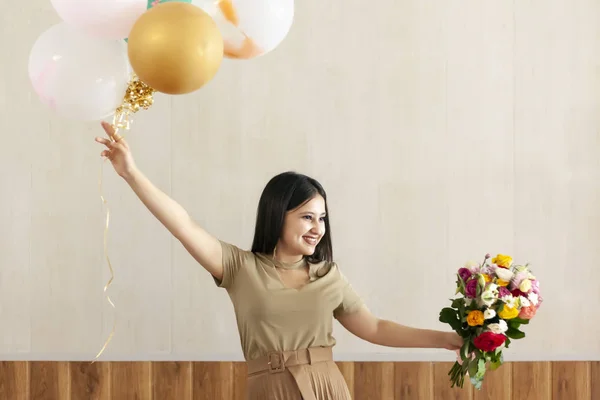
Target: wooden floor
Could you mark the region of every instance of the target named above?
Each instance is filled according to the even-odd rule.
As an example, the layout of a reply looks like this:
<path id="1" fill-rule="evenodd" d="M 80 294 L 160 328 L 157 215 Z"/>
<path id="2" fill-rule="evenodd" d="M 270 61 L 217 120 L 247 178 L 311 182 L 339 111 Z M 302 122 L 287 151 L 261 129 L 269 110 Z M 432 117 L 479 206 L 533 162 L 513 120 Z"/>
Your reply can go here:
<path id="1" fill-rule="evenodd" d="M 99 362 L 94 364 L 77 362 L 0 362 L 0 400 L 64 400 L 111 399 L 115 400 L 146 399 L 159 400 L 244 399 L 246 375 L 245 363 L 215 362 Z M 498 370 L 488 373 L 482 391 L 476 391 L 466 384 L 464 389 L 450 389 L 446 375 L 451 363 L 404 363 L 357 362 L 338 364 L 347 381 L 354 399 L 361 400 L 390 399 L 457 400 L 461 399 L 484 400 L 600 400 L 600 362 L 542 362 L 508 363 Z"/>

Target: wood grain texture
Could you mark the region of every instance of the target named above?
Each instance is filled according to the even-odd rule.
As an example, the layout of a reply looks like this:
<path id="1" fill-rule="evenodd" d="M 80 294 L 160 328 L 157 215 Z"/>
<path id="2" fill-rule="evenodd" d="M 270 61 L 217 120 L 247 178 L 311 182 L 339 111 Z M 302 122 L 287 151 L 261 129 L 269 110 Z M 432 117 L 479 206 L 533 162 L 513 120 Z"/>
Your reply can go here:
<path id="1" fill-rule="evenodd" d="M 106 363 L 97 363 L 91 364 L 87 362 L 72 362 L 70 365 L 70 395 L 72 399 L 106 400 L 110 398 L 110 364 Z"/>
<path id="2" fill-rule="evenodd" d="M 152 373 L 152 389 L 153 397 L 157 399 L 172 399 L 192 400 L 193 386 L 192 364 L 188 362 L 157 362 L 153 364 Z"/>
<path id="3" fill-rule="evenodd" d="M 590 362 L 590 395 L 591 399 L 600 399 L 600 361 Z"/>
<path id="4" fill-rule="evenodd" d="M 432 397 L 432 387 L 433 371 L 432 364 L 428 363 L 410 362 L 405 363 L 396 363 L 394 366 L 394 398 L 410 400 L 427 399 Z"/>
<path id="5" fill-rule="evenodd" d="M 442 362 L 438 363 L 433 363 L 432 370 L 433 368 L 433 377 L 432 381 L 433 393 L 431 398 L 435 399 L 460 400 L 471 400 L 473 395 L 473 390 L 469 383 L 465 380 L 464 388 L 450 388 L 448 372 L 454 363 L 450 362 Z"/>
<path id="6" fill-rule="evenodd" d="M 485 379 L 485 383 L 480 390 L 473 390 L 473 400 L 512 400 L 512 364 L 508 363 L 498 370 L 487 372 Z"/>
<path id="7" fill-rule="evenodd" d="M 132 399 L 141 400 L 190 400 L 219 399 L 244 400 L 246 396 L 246 364 L 238 362 L 100 362 L 92 364 L 85 362 L 0 362 L 0 400 L 77 400 L 81 399 L 108 400 Z M 452 363 L 412 362 L 337 362 L 355 400 L 387 400 L 391 399 L 412 400 L 464 399 L 475 400 L 575 400 L 600 400 L 600 361 L 581 362 L 523 362 L 507 363 L 498 370 L 488 372 L 481 390 L 474 390 L 467 381 L 463 389 L 450 388 L 447 372 Z"/>
<path id="8" fill-rule="evenodd" d="M 29 393 L 29 366 L 27 362 L 10 362 L 2 361 L 0 364 L 0 399 L 4 399 L 25 400 L 30 398 Z"/>
<path id="9" fill-rule="evenodd" d="M 591 394 L 590 389 L 590 363 L 557 362 L 552 365 L 552 398 L 556 400 L 585 399 L 590 398 Z"/>
<path id="10" fill-rule="evenodd" d="M 512 393 L 512 400 L 546 400 L 551 398 L 551 363 L 547 362 L 522 362 L 520 363 L 514 363 L 512 367 L 512 384 L 513 388 Z"/>

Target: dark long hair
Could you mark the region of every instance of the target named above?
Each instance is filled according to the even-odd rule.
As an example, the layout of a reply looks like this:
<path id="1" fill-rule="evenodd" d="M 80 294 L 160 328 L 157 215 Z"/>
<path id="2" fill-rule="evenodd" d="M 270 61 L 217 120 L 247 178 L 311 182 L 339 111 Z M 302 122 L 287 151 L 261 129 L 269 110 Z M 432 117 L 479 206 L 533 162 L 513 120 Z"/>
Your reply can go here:
<path id="1" fill-rule="evenodd" d="M 293 210 L 309 201 L 317 195 L 321 195 L 325 201 L 326 216 L 324 220 L 325 226 L 325 233 L 312 255 L 306 257 L 309 262 L 316 263 L 323 261 L 332 261 L 333 257 L 330 224 L 326 193 L 321 184 L 316 180 L 305 175 L 293 172 L 284 172 L 272 178 L 265 187 L 259 201 L 256 220 L 255 232 L 251 251 L 255 253 L 272 254 L 282 234 L 285 216 L 288 211 Z"/>

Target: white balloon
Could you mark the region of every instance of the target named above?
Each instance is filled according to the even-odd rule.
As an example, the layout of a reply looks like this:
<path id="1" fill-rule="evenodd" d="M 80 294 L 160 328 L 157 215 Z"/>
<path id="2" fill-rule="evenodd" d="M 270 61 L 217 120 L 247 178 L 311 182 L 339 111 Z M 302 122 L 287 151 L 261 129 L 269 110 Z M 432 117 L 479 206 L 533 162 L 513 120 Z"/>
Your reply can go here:
<path id="1" fill-rule="evenodd" d="M 126 91 L 131 74 L 125 41 L 102 39 L 84 34 L 66 23 L 62 22 L 48 29 L 36 40 L 30 53 L 28 70 L 30 79 L 34 89 L 44 104 L 60 115 L 73 119 L 87 121 L 104 119 L 113 114 L 122 101 Z"/>
<path id="2" fill-rule="evenodd" d="M 192 4 L 196 5 L 211 15 L 219 27 L 223 37 L 225 46 L 225 55 L 231 58 L 252 58 L 263 55 L 273 50 L 281 44 L 290 31 L 294 18 L 294 0 L 192 0 Z"/>
<path id="3" fill-rule="evenodd" d="M 123 39 L 127 37 L 136 21 L 147 9 L 148 4 L 147 0 L 51 0 L 53 6 L 63 21 L 92 35 L 106 38 L 117 39 Z"/>

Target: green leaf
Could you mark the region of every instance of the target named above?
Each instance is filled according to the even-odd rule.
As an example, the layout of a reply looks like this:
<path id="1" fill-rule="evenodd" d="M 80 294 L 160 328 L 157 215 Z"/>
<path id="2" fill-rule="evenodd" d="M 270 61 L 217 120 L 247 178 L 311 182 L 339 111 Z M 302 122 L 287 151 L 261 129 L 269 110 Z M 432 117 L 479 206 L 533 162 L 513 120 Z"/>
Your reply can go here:
<path id="1" fill-rule="evenodd" d="M 525 325 L 529 324 L 529 320 L 525 319 L 523 319 L 516 317 L 518 318 L 514 318 L 508 321 L 513 322 L 523 325 Z"/>
<path id="2" fill-rule="evenodd" d="M 476 377 L 480 379 L 483 379 L 483 377 L 486 371 L 485 359 L 482 358 L 478 360 L 477 367 L 477 372 Z"/>
<path id="3" fill-rule="evenodd" d="M 449 324 L 455 332 L 459 332 L 462 326 L 457 311 L 451 308 L 446 307 L 440 311 L 439 320 L 440 322 Z"/>
<path id="4" fill-rule="evenodd" d="M 515 321 L 511 319 L 507 321 L 507 326 L 510 328 L 517 329 L 519 328 L 521 324 L 517 321 Z"/>
<path id="5" fill-rule="evenodd" d="M 455 309 L 459 309 L 463 304 L 464 303 L 464 299 L 462 298 L 457 298 L 452 301 L 451 307 Z"/>
<path id="6" fill-rule="evenodd" d="M 510 338 L 507 338 L 505 342 L 505 343 L 504 347 L 506 348 L 510 348 L 509 347 L 511 343 L 511 342 Z"/>
<path id="7" fill-rule="evenodd" d="M 525 333 L 515 328 L 509 327 L 509 328 L 506 333 L 506 336 L 513 339 L 521 339 L 525 337 Z"/>
<path id="8" fill-rule="evenodd" d="M 490 369 L 493 371 L 497 369 L 502 365 L 502 361 L 498 360 L 497 361 L 491 362 L 490 365 Z"/>
<path id="9" fill-rule="evenodd" d="M 468 359 L 469 357 L 470 359 L 470 341 L 464 341 L 464 343 L 460 350 L 460 356 L 463 361 Z"/>
<path id="10" fill-rule="evenodd" d="M 495 370 L 500 367 L 503 363 L 503 361 L 504 363 L 502 351 L 495 353 L 495 360 L 490 364 L 491 366 L 491 370 Z"/>
<path id="11" fill-rule="evenodd" d="M 469 376 L 472 378 L 476 377 L 477 373 L 478 367 L 476 360 L 472 360 L 474 361 L 469 362 L 468 369 Z"/>

